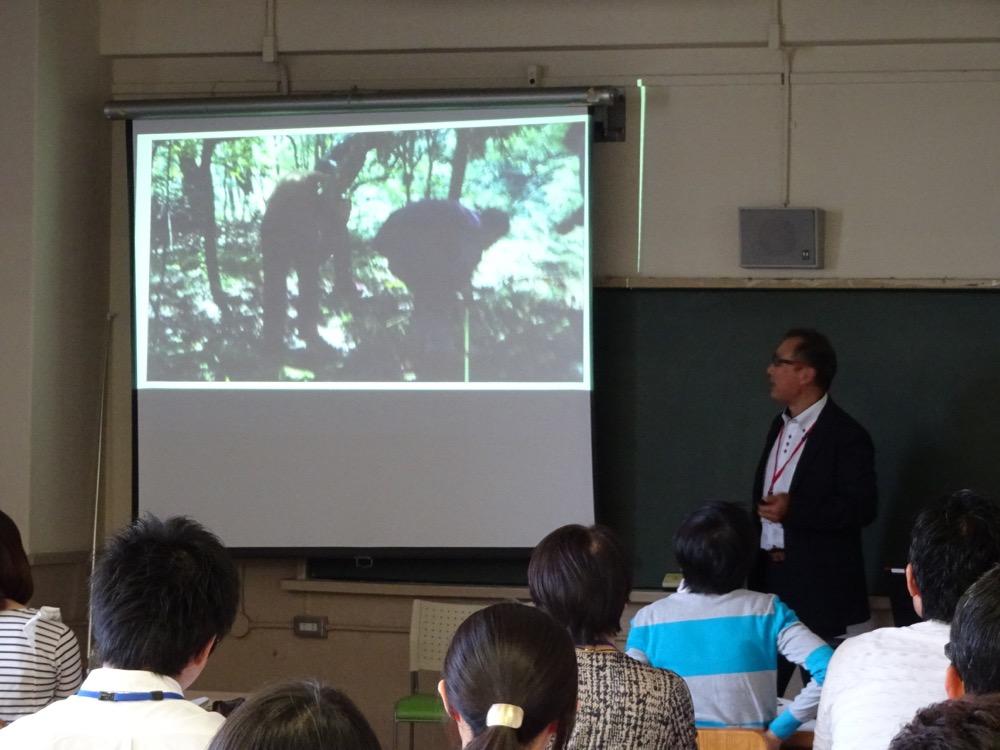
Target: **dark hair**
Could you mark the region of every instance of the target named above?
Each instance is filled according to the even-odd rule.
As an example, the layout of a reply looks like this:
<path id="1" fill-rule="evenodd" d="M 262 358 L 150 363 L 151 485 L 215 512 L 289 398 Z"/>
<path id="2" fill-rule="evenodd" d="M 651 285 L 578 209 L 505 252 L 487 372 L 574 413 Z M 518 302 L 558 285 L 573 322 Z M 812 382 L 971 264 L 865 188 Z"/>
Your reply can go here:
<path id="1" fill-rule="evenodd" d="M 624 551 L 614 533 L 604 526 L 586 527 L 574 524 L 561 527 L 548 535 L 534 548 L 528 568 L 529 591 L 534 602 L 568 630 L 576 643 L 582 645 L 591 644 L 601 637 L 619 632 L 621 616 L 631 589 L 631 575 Z"/>
<path id="2" fill-rule="evenodd" d="M 195 521 L 182 516 L 163 520 L 146 515 L 125 528 L 110 540 L 94 572 L 91 584 L 91 601 L 94 636 L 101 660 L 112 667 L 145 670 L 176 677 L 210 640 L 222 638 L 230 629 L 235 618 L 239 595 L 239 583 L 236 569 L 218 538 Z"/>
<path id="3" fill-rule="evenodd" d="M 472 614 L 457 630 L 447 652 L 442 672 L 449 708 L 460 715 L 475 735 L 465 750 L 513 750 L 529 743 L 554 721 L 558 723 L 553 750 L 565 748 L 573 729 L 577 697 L 577 668 L 575 650 L 568 633 L 548 615 L 538 609 L 515 603 L 503 603 L 491 606 Z M 496 703 L 514 704 L 524 711 L 523 723 L 517 730 L 502 726 L 486 727 L 487 712 Z"/>
<path id="4" fill-rule="evenodd" d="M 21 536 L 15 523 L 7 514 L 0 511 L 0 597 L 26 605 L 33 595 L 34 588 L 30 566 L 22 542 Z"/>
<path id="5" fill-rule="evenodd" d="M 253 695 L 228 718 L 209 746 L 209 750 L 380 750 L 380 745 L 369 723 L 351 700 L 340 691 L 314 680 L 303 680 L 275 684 Z"/>
<path id="6" fill-rule="evenodd" d="M 915 716 L 892 740 L 888 750 L 1000 750 L 1000 695 L 980 695 L 936 703 L 922 709 Z"/>
<path id="7" fill-rule="evenodd" d="M 755 531 L 750 516 L 744 507 L 731 503 L 714 501 L 706 504 L 687 515 L 674 535 L 674 551 L 688 589 L 696 593 L 723 594 L 744 586 L 756 552 Z"/>
<path id="8" fill-rule="evenodd" d="M 968 490 L 960 490 L 930 503 L 918 516 L 912 530 L 909 558 L 923 605 L 923 618 L 950 622 L 960 597 L 984 572 L 1000 561 L 1000 506 L 994 501 Z"/>
<path id="9" fill-rule="evenodd" d="M 837 359 L 836 354 L 830 342 L 825 336 L 814 329 L 804 328 L 798 328 L 787 331 L 782 340 L 795 338 L 799 340 L 794 353 L 795 358 L 804 362 L 816 371 L 815 381 L 818 386 L 825 391 L 829 389 L 837 371 Z"/>
<path id="10" fill-rule="evenodd" d="M 964 594 L 957 605 L 951 625 L 948 655 L 953 665 L 963 680 L 966 692 L 974 694 L 1000 693 L 1000 567 L 994 567 L 981 576 Z"/>

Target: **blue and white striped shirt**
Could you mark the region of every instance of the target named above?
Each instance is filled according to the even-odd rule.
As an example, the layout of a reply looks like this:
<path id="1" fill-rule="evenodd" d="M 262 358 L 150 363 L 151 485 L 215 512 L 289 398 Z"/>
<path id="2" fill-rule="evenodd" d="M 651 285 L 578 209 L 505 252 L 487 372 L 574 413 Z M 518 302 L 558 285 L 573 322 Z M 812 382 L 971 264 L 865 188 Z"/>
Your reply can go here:
<path id="1" fill-rule="evenodd" d="M 686 680 L 694 703 L 697 727 L 733 726 L 768 729 L 783 740 L 803 723 L 815 717 L 826 668 L 833 651 L 830 646 L 801 623 L 793 611 L 774 595 L 740 589 L 721 595 L 691 593 L 683 589 L 638 611 L 632 621 L 626 648 L 628 654 L 639 661 L 676 672 Z M 794 663 L 804 666 L 812 675 L 812 679 L 783 713 L 777 715 L 776 671 L 779 653 Z"/>

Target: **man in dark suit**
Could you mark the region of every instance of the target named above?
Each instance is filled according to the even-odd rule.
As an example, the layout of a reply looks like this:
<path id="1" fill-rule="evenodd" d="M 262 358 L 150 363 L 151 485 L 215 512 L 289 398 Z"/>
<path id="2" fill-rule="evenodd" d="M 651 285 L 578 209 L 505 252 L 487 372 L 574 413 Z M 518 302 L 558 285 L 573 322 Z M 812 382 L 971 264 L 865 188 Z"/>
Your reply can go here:
<path id="1" fill-rule="evenodd" d="M 750 581 L 750 588 L 776 594 L 796 612 L 803 623 L 827 641 L 870 619 L 860 530 L 875 519 L 877 500 L 873 444 L 867 431 L 828 397 L 828 391 L 837 368 L 835 352 L 826 337 L 812 329 L 793 329 L 784 336 L 767 369 L 773 399 L 786 408 L 772 422 L 756 474 L 753 492 L 754 513 L 761 532 L 761 547 Z"/>

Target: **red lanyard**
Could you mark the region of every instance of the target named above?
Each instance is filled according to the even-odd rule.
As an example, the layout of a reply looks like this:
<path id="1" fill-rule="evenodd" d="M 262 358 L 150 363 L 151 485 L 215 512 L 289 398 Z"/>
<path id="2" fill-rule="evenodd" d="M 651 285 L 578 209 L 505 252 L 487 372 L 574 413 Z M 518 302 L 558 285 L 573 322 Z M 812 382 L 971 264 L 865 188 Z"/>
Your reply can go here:
<path id="1" fill-rule="evenodd" d="M 784 462 L 778 468 L 778 455 L 780 452 L 780 446 L 786 424 L 783 424 L 777 440 L 775 444 L 775 468 L 770 483 L 768 494 L 769 496 L 774 494 L 774 486 L 792 460 L 803 446 L 813 427 L 813 424 L 804 432 L 798 443 Z"/>

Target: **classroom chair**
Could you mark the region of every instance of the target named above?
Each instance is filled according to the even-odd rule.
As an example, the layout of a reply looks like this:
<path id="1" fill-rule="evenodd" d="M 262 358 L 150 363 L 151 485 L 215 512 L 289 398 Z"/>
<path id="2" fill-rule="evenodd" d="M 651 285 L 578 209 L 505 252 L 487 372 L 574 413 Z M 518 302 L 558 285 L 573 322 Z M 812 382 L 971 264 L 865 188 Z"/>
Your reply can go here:
<path id="1" fill-rule="evenodd" d="M 698 750 L 766 750 L 766 744 L 761 733 L 752 729 L 729 728 L 719 729 L 697 729 Z M 810 731 L 798 731 L 782 743 L 782 748 L 795 749 L 808 749 L 812 748 L 814 734 Z"/>
<path id="2" fill-rule="evenodd" d="M 455 631 L 468 616 L 488 605 L 482 604 L 469 604 L 443 603 L 416 599 L 413 603 L 411 618 L 409 652 L 410 694 L 397 701 L 394 706 L 393 749 L 398 748 L 398 729 L 400 723 L 409 723 L 409 749 L 413 749 L 415 723 L 442 723 L 447 716 L 435 687 L 429 692 L 419 692 L 419 671 L 424 670 L 440 672 L 448 648 Z"/>
<path id="3" fill-rule="evenodd" d="M 697 729 L 697 740 L 699 750 L 767 750 L 767 745 L 762 733 L 751 729 L 729 728 L 721 728 L 717 729 Z"/>

